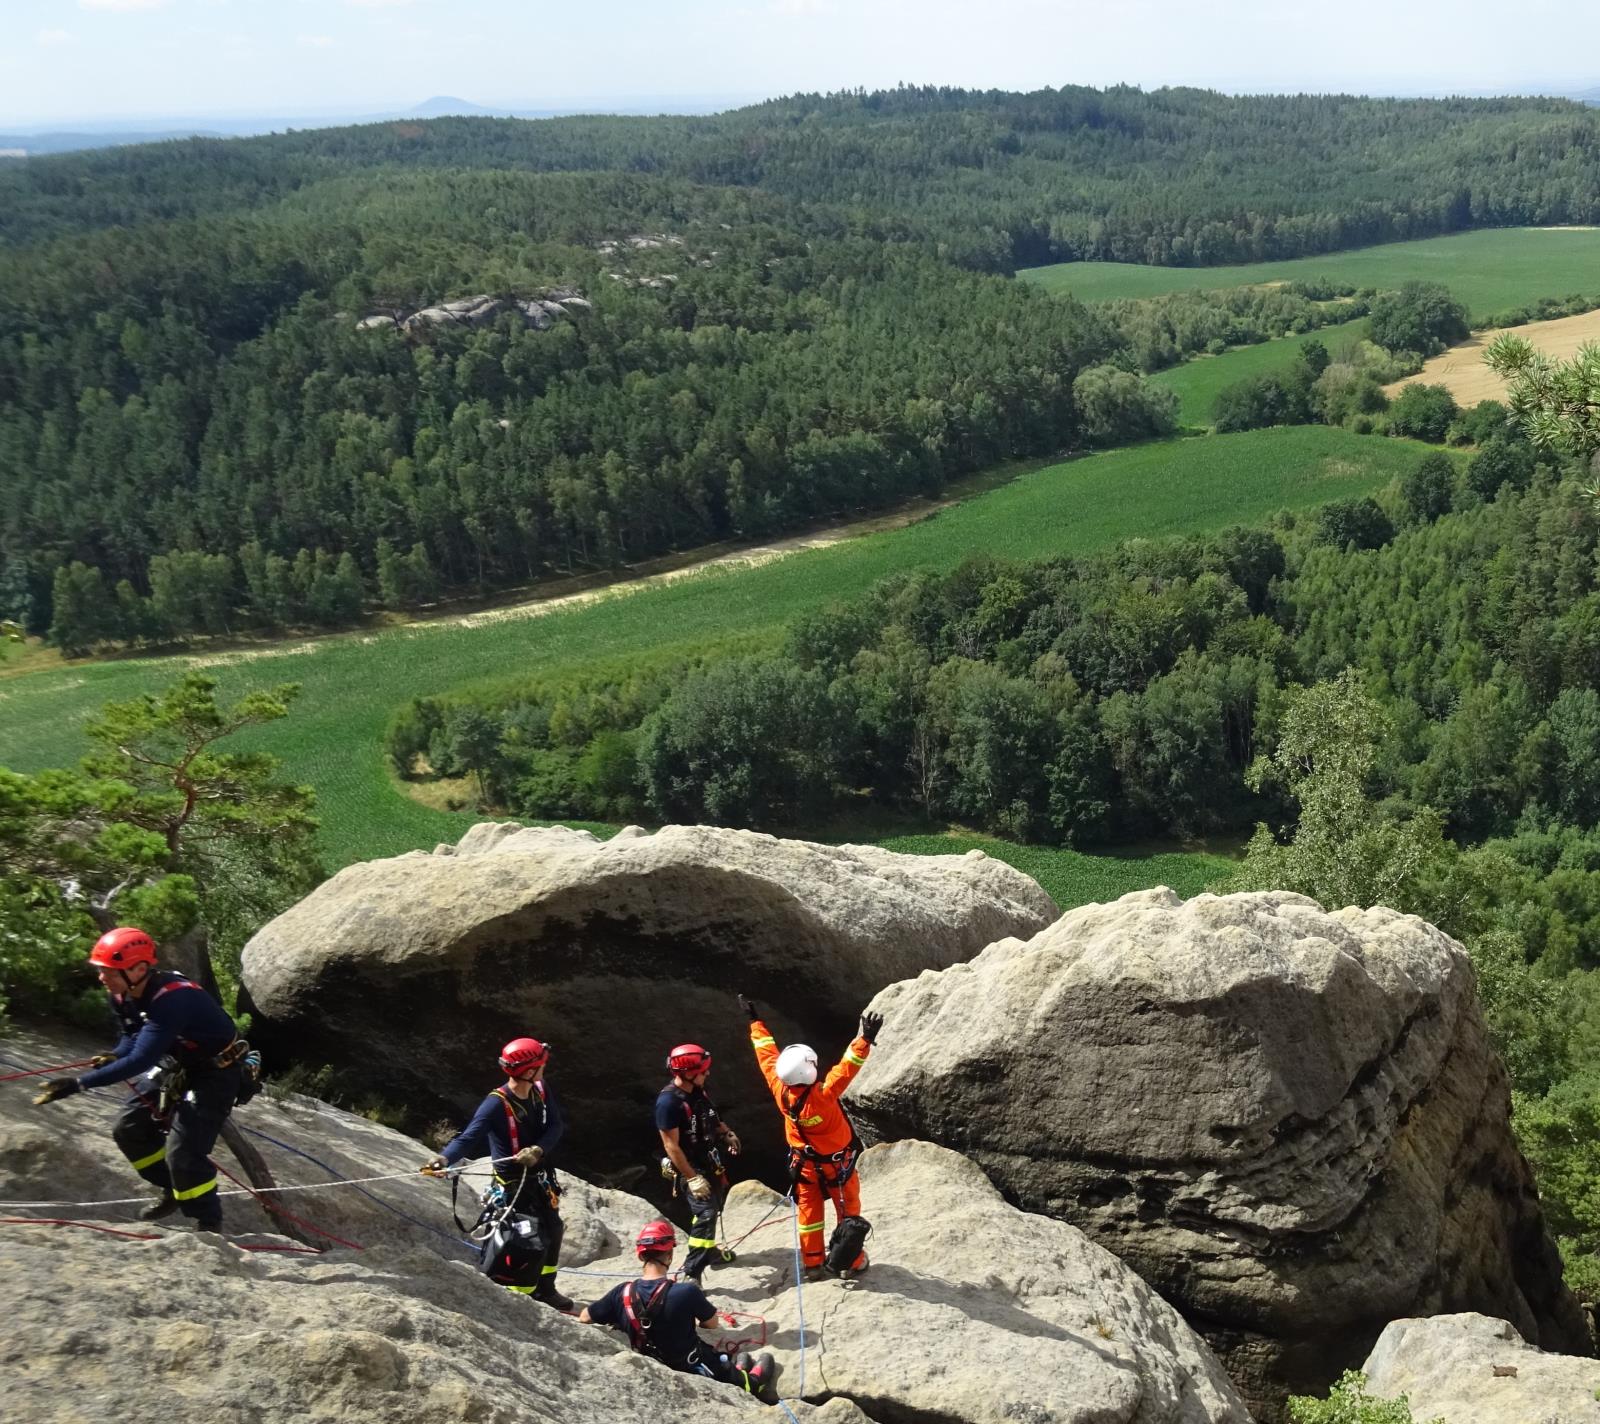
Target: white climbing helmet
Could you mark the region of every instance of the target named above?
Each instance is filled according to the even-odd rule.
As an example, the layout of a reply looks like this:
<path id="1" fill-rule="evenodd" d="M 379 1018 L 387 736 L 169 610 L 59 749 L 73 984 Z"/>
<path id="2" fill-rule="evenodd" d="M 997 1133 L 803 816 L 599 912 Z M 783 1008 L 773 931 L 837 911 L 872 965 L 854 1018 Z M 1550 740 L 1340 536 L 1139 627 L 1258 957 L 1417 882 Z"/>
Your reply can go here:
<path id="1" fill-rule="evenodd" d="M 794 1044 L 784 1048 L 777 1059 L 776 1072 L 783 1083 L 793 1087 L 810 1085 L 816 1082 L 818 1073 L 816 1052 L 805 1044 Z"/>

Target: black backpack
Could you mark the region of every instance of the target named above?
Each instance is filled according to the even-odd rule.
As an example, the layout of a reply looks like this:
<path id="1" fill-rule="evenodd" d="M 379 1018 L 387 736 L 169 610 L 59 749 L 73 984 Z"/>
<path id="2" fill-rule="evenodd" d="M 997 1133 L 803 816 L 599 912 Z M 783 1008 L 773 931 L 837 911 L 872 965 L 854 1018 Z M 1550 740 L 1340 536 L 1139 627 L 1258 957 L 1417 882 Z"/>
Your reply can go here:
<path id="1" fill-rule="evenodd" d="M 536 1218 L 521 1213 L 504 1211 L 494 1219 L 480 1246 L 479 1269 L 498 1284 L 521 1290 L 531 1289 L 539 1285 L 547 1249 L 547 1244 Z"/>

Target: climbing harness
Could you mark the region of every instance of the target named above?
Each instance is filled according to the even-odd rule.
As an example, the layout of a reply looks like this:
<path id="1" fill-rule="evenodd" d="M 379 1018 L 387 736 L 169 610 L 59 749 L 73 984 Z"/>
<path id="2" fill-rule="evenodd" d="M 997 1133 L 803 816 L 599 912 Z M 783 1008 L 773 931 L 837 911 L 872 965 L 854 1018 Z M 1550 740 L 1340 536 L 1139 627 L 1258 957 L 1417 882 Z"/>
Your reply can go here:
<path id="1" fill-rule="evenodd" d="M 672 1281 L 665 1277 L 655 1284 L 646 1301 L 639 1291 L 645 1282 L 636 1280 L 622 1292 L 622 1302 L 632 1345 L 635 1350 L 657 1359 L 661 1359 L 651 1332 L 665 1304 Z"/>

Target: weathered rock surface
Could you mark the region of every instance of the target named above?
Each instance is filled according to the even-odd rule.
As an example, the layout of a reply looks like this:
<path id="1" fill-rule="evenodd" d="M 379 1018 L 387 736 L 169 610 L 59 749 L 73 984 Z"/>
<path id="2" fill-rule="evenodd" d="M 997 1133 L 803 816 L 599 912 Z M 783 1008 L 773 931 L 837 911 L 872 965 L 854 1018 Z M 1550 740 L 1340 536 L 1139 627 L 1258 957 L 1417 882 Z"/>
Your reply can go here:
<path id="1" fill-rule="evenodd" d="M 1587 1352 L 1587 1333 L 1545 1230 L 1531 1177 L 1510 1133 L 1507 1082 L 1484 1031 L 1465 951 L 1429 924 L 1382 908 L 1327 913 L 1305 897 L 1279 892 L 1182 900 L 1164 888 L 1073 911 L 1029 941 L 1002 940 L 969 962 L 890 986 L 874 1003 L 890 1025 L 851 1094 L 857 1116 L 884 1138 L 925 1137 L 971 1155 L 1012 1201 L 1076 1224 L 1135 1268 L 1204 1331 L 1255 1410 L 1277 1419 L 1287 1392 L 1322 1392 L 1341 1369 L 1356 1365 L 1391 1318 L 1467 1309 L 1507 1318 L 1547 1349 Z"/>
<path id="2" fill-rule="evenodd" d="M 1116 1258 L 1067 1224 L 1009 1206 L 971 1161 L 926 1142 L 901 1142 L 871 1148 L 861 1160 L 863 1212 L 874 1222 L 870 1269 L 849 1290 L 833 1280 L 794 1290 L 792 1215 L 783 1200 L 755 1182 L 738 1185 L 730 1195 L 724 1227 L 730 1241 L 755 1229 L 733 1266 L 707 1274 L 707 1288 L 714 1300 L 782 1324 L 769 1343 L 783 1365 L 780 1381 L 786 1393 L 800 1388 L 799 1319 L 806 1319 L 805 1395 L 846 1395 L 881 1420 L 1004 1424 L 1248 1424 L 1248 1413 L 1215 1356 L 1174 1310 Z"/>
<path id="3" fill-rule="evenodd" d="M 712 1093 L 757 1154 L 779 1151 L 780 1128 L 748 1053 L 746 1023 L 734 1000 L 741 989 L 771 1007 L 775 1024 L 827 1052 L 842 1048 L 862 1007 L 881 987 L 920 969 L 954 964 L 1004 934 L 1032 933 L 1054 918 L 1053 902 L 1029 877 L 988 857 L 907 857 L 869 847 L 833 847 L 708 827 L 668 827 L 650 836 L 632 827 L 606 843 L 574 830 L 485 823 L 471 829 L 457 846 L 348 867 L 264 929 L 246 947 L 243 973 L 264 1046 L 309 1062 L 349 1066 L 352 1080 L 431 1115 L 460 1119 L 492 1084 L 494 1054 L 509 1037 L 533 1032 L 554 1044 L 551 1075 L 571 1117 L 568 1161 L 606 1173 L 653 1160 L 660 1150 L 650 1118 L 666 1052 L 677 1042 L 699 1041 L 717 1056 Z"/>
<path id="4" fill-rule="evenodd" d="M 1390 1322 L 1363 1367 L 1371 1395 L 1391 1399 L 1406 1395 L 1416 1424 L 1425 1424 L 1442 1417 L 1449 1424 L 1600 1424 L 1600 1365 L 1593 1359 L 1543 1352 L 1528 1344 L 1507 1321 L 1465 1313 Z"/>
<path id="5" fill-rule="evenodd" d="M 592 303 L 574 289 L 557 288 L 525 298 L 507 297 L 479 294 L 441 303 L 415 311 L 396 309 L 366 315 L 355 322 L 358 331 L 397 328 L 414 335 L 442 327 L 455 326 L 479 327 L 490 323 L 503 312 L 515 311 L 528 326 L 541 331 L 550 329 L 558 320 L 580 317 L 592 311 Z"/>
<path id="6" fill-rule="evenodd" d="M 335 1237 L 362 1247 L 383 1244 L 429 1249 L 454 1262 L 477 1259 L 452 1220 L 448 1186 L 416 1171 L 434 1150 L 367 1118 L 298 1094 L 280 1094 L 269 1086 L 235 1115 L 250 1145 L 259 1152 L 277 1184 L 301 1188 L 276 1197 L 282 1207 L 326 1235 L 301 1227 L 305 1240 L 325 1244 Z M 98 1201 L 132 1199 L 119 1206 L 95 1209 L 94 1220 L 137 1224 L 139 1209 L 155 1195 L 130 1173 L 109 1133 L 127 1095 L 121 1087 L 101 1090 L 35 1110 L 28 1103 L 36 1082 L 0 1084 L 0 1199 Z M 582 1268 L 617 1252 L 656 1211 L 649 1203 L 623 1192 L 604 1189 L 564 1175 L 565 1265 Z M 0 1042 L 0 1072 L 84 1058 L 106 1046 L 104 1038 L 13 1027 Z M 281 1226 L 236 1183 L 224 1179 L 226 1224 L 230 1232 L 271 1233 Z M 487 1178 L 487 1167 L 467 1174 L 460 1212 L 469 1223 L 476 1214 L 476 1192 Z M 356 1189 L 315 1187 L 323 1181 L 388 1177 Z M 247 1175 L 225 1148 L 218 1148 L 218 1164 L 243 1180 Z"/>
<path id="7" fill-rule="evenodd" d="M 280 1106 L 260 1098 L 240 1110 L 239 1120 L 358 1176 L 407 1171 L 408 1181 L 286 1195 L 297 1214 L 356 1240 L 365 1250 L 333 1249 L 321 1257 L 287 1253 L 293 1242 L 261 1234 L 223 1240 L 178 1230 L 137 1242 L 77 1227 L 0 1226 L 0 1270 L 6 1283 L 6 1328 L 0 1338 L 5 1418 L 44 1424 L 220 1419 L 249 1424 L 309 1424 L 313 1421 L 409 1424 L 429 1418 L 499 1424 L 654 1424 L 665 1417 L 702 1423 L 771 1419 L 764 1407 L 729 1387 L 673 1373 L 632 1353 L 619 1335 L 568 1318 L 490 1284 L 455 1243 L 443 1184 L 414 1176 L 423 1146 L 358 1117 L 303 1099 Z M 7 1199 L 128 1197 L 143 1191 L 105 1134 L 121 1092 L 94 1094 L 36 1111 L 15 1083 L 0 1085 L 0 1195 Z M 617 1237 L 632 1234 L 651 1211 L 644 1201 L 590 1188 L 568 1178 L 566 1258 L 606 1273 L 624 1268 Z M 804 1424 L 868 1424 L 856 1406 L 840 1399 L 820 1408 L 791 1404 Z M 324 1180 L 316 1166 L 257 1138 L 283 1182 Z M 144 1235 L 160 1229 L 131 1220 L 135 1206 L 72 1210 L 65 1214 Z M 9 1063 L 61 1045 L 59 1038 L 30 1035 L 0 1041 L 0 1053 Z M 266 1225 L 264 1215 L 228 1199 L 230 1233 Z M 562 1282 L 572 1294 L 593 1297 L 610 1279 L 569 1271 Z M 379 1198 L 417 1217 L 410 1223 L 377 1203 Z"/>
<path id="8" fill-rule="evenodd" d="M 136 1205 L 42 1210 L 160 1237 L 141 1242 L 48 1225 L 0 1228 L 8 1308 L 0 1365 L 8 1386 L 5 1415 L 38 1424 L 233 1417 L 250 1424 L 351 1420 L 396 1424 L 437 1417 L 498 1423 L 772 1419 L 733 1389 L 673 1374 L 630 1353 L 619 1335 L 575 1322 L 489 1284 L 455 1242 L 444 1184 L 415 1176 L 423 1145 L 324 1103 L 259 1098 L 237 1113 L 283 1183 L 322 1181 L 327 1174 L 291 1146 L 347 1176 L 403 1178 L 287 1195 L 297 1214 L 362 1246 L 314 1256 L 243 1250 L 293 1244 L 268 1235 L 210 1239 L 135 1222 Z M 865 1207 L 875 1221 L 872 1268 L 852 1290 L 833 1283 L 795 1288 L 792 1208 L 759 1183 L 734 1188 L 723 1227 L 739 1258 L 707 1276 L 708 1294 L 734 1317 L 707 1337 L 772 1349 L 782 1364 L 778 1387 L 801 1424 L 936 1420 L 957 1424 L 1247 1424 L 1247 1414 L 1214 1356 L 1179 1316 L 1125 1266 L 1068 1225 L 1009 1207 L 971 1162 L 927 1143 L 874 1147 L 861 1161 Z M 0 1083 L 0 1194 L 6 1201 L 146 1197 L 105 1133 L 121 1093 L 104 1092 L 33 1110 L 26 1087 Z M 641 1200 L 567 1178 L 562 1286 L 577 1299 L 593 1299 L 633 1266 L 624 1244 L 653 1211 Z M 7 1068 L 80 1056 L 89 1040 L 34 1033 L 0 1043 Z M 229 1233 L 264 1227 L 267 1219 L 229 1198 Z"/>

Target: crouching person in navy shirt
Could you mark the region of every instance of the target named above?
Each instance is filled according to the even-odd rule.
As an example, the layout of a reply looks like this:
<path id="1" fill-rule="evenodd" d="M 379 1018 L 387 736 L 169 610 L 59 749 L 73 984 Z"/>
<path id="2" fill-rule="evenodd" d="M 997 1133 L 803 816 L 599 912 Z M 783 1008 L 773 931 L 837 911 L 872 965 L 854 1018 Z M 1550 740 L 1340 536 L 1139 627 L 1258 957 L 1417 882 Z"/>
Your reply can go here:
<path id="1" fill-rule="evenodd" d="M 766 1402 L 777 1370 L 773 1355 L 765 1353 L 754 1359 L 744 1352 L 733 1359 L 705 1344 L 696 1333 L 696 1326 L 710 1327 L 719 1313 L 694 1281 L 673 1282 L 668 1274 L 675 1241 L 674 1227 L 663 1219 L 644 1226 L 637 1239 L 636 1250 L 642 1264 L 641 1278 L 618 1286 L 579 1313 L 579 1321 L 610 1326 L 627 1334 L 634 1349 L 676 1370 L 734 1385 Z"/>

